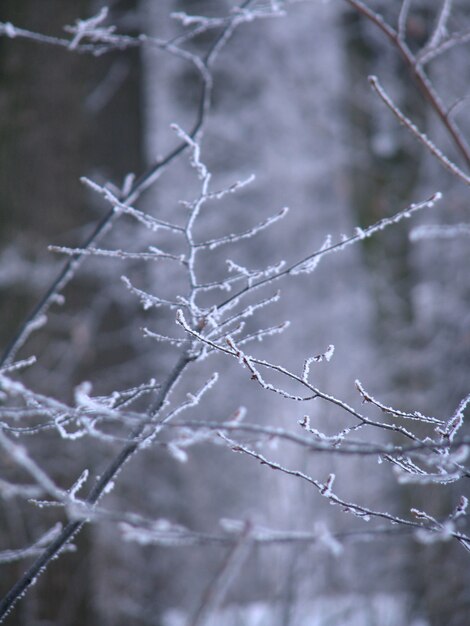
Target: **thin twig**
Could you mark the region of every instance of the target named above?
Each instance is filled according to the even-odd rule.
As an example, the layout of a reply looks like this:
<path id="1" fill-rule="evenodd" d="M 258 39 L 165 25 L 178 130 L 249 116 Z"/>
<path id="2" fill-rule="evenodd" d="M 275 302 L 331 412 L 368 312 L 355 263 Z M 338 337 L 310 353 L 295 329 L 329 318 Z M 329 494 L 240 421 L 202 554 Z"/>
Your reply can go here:
<path id="1" fill-rule="evenodd" d="M 210 617 L 220 605 L 234 579 L 239 573 L 242 566 L 249 555 L 251 543 L 251 524 L 247 522 L 237 541 L 229 551 L 223 561 L 219 569 L 203 595 L 202 601 L 189 625 L 192 626 L 204 626 L 208 621 Z"/>
<path id="2" fill-rule="evenodd" d="M 384 18 L 379 14 L 373 11 L 364 3 L 360 0 L 344 0 L 359 13 L 365 17 L 378 28 L 382 31 L 389 41 L 394 45 L 401 55 L 422 93 L 447 130 L 455 145 L 464 160 L 467 167 L 470 167 L 470 148 L 464 138 L 458 126 L 452 118 L 446 113 L 446 108 L 441 101 L 424 69 L 416 57 L 395 29 L 385 22 Z"/>
<path id="3" fill-rule="evenodd" d="M 369 76 L 369 82 L 374 90 L 395 116 L 438 160 L 449 172 L 456 176 L 466 184 L 470 186 L 470 176 L 463 171 L 439 150 L 435 145 L 424 133 L 420 131 L 414 123 L 402 113 L 400 109 L 395 105 L 378 80 L 376 76 Z"/>
<path id="4" fill-rule="evenodd" d="M 28 330 L 37 318 L 44 316 L 48 311 L 57 296 L 73 278 L 83 258 L 82 254 L 78 253 L 67 261 L 47 290 L 24 321 L 17 332 L 7 345 L 0 359 L 0 367 L 10 364 L 18 350 L 22 347 L 29 335 Z M 212 87 L 212 80 L 208 70 L 215 59 L 215 51 L 220 49 L 221 42 L 226 42 L 228 33 L 233 34 L 232 21 L 237 20 L 236 25 L 240 23 L 239 18 L 232 18 L 228 25 L 211 46 L 202 62 L 195 62 L 196 56 L 187 54 L 186 57 L 193 62 L 200 73 L 201 81 L 201 91 L 195 121 L 191 130 L 188 134 L 193 139 L 199 135 L 203 127 L 209 107 Z M 188 146 L 187 142 L 183 140 L 163 158 L 159 159 L 134 181 L 129 191 L 118 199 L 124 204 L 132 204 L 155 179 L 162 170 L 179 156 Z M 86 250 L 99 241 L 112 226 L 118 215 L 112 207 L 101 219 L 92 232 L 79 247 Z M 245 0 L 239 8 L 247 8 L 253 0 Z M 54 38 L 48 43 L 57 43 Z M 174 48 L 168 48 L 171 53 Z"/>

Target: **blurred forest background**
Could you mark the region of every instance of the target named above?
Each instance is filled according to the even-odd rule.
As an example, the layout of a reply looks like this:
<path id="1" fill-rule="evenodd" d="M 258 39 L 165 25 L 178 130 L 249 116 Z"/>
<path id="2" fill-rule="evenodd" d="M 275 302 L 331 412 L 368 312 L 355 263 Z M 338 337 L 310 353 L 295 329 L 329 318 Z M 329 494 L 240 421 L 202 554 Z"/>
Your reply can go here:
<path id="1" fill-rule="evenodd" d="M 317 273 L 282 284 L 283 298 L 269 314 L 269 326 L 289 318 L 292 327 L 256 348 L 257 354 L 297 370 L 305 358 L 335 344 L 334 359 L 316 365 L 315 378 L 321 388 L 351 403 L 361 403 L 353 382 L 358 379 L 386 404 L 439 417 L 449 416 L 470 389 L 470 250 L 468 236 L 410 241 L 410 230 L 420 224 L 470 223 L 468 188 L 449 173 L 401 126 L 368 86 L 367 75 L 377 75 L 398 106 L 454 160 L 468 171 L 434 111 L 427 104 L 396 50 L 376 28 L 343 0 L 287 3 L 285 16 L 241 24 L 215 64 L 212 108 L 207 120 L 201 151 L 219 189 L 255 173 L 255 182 L 211 209 L 202 225 L 206 233 L 239 232 L 288 205 L 289 216 L 253 245 L 239 245 L 234 260 L 258 267 L 319 249 L 327 233 L 338 235 L 373 223 L 441 190 L 445 197 L 438 206 L 322 261 Z M 302 481 L 272 471 L 224 447 L 205 444 L 188 449 L 188 463 L 179 463 L 163 444 L 147 449 L 129 461 L 104 502 L 109 509 L 131 511 L 213 534 L 222 519 L 251 520 L 266 527 L 302 532 L 327 526 L 351 536 L 337 555 L 319 542 L 254 546 L 227 592 L 213 624 L 273 626 L 367 625 L 464 626 L 470 613 L 470 560 L 458 542 L 421 543 L 412 535 L 360 535 L 365 522 L 340 513 Z M 95 57 L 26 40 L 1 37 L 0 42 L 0 347 L 6 346 L 17 326 L 48 286 L 63 261 L 48 245 L 79 246 L 107 208 L 79 181 L 82 176 L 121 187 L 128 172 L 138 173 L 176 143 L 172 122 L 189 131 L 196 117 L 200 86 L 197 74 L 190 63 L 157 49 L 131 48 Z M 117 526 L 106 522 L 88 525 L 74 540 L 78 550 L 65 553 L 52 565 L 4 623 L 25 625 L 175 626 L 207 623 L 193 616 L 227 556 L 225 545 L 161 547 L 124 540 Z M 21 378 L 37 391 L 71 403 L 76 385 L 88 379 L 98 395 L 163 377 L 175 360 L 173 347 L 143 338 L 142 327 L 171 329 L 175 317 L 158 309 L 144 311 L 119 278 L 125 273 L 143 288 L 178 280 L 170 268 L 141 261 L 90 258 L 64 292 L 66 304 L 51 310 L 47 327 L 35 333 L 20 356 L 39 355 L 38 364 Z M 406 516 L 413 505 L 444 519 L 467 488 L 462 479 L 453 485 L 399 485 L 390 470 L 373 458 L 322 455 L 287 447 L 278 453 L 285 463 L 323 480 L 334 471 L 339 488 L 349 499 Z M 294 429 L 306 410 L 328 432 L 335 432 L 342 418 L 333 406 L 303 407 L 256 388 L 237 364 L 218 356 L 190 374 L 188 390 L 198 385 L 216 368 L 224 379 L 193 414 L 192 419 L 225 420 L 243 403 L 252 422 Z M 182 33 L 182 22 L 169 16 L 176 11 L 212 16 L 227 15 L 235 3 L 223 0 L 117 0 L 109 2 L 108 22 L 130 36 L 142 33 L 168 40 Z M 99 474 L 117 443 L 62 440 L 54 431 L 26 440 L 28 448 L 61 485 L 70 485 L 84 466 Z M 104 3 L 98 0 L 1 0 L 0 20 L 31 31 L 64 36 L 63 26 L 98 13 Z M 428 69 L 447 108 L 462 98 L 454 113 L 464 137 L 470 138 L 468 45 L 464 41 L 433 61 Z M 57 509 L 42 510 L 13 496 L 0 504 L 0 551 L 32 544 L 57 519 Z M 140 199 L 137 206 L 165 220 L 181 209 L 178 202 L 193 198 L 199 186 L 184 154 Z M 407 40 L 411 50 L 420 50 L 432 34 L 444 2 L 440 0 L 412 0 L 407 20 Z M 151 233 L 124 219 L 106 236 L 106 248 L 134 249 L 151 244 Z M 447 31 L 470 32 L 470 8 L 466 0 L 454 0 Z M 4 594 L 26 566 L 22 561 L 1 565 L 0 594 Z M 395 26 L 402 2 L 372 1 L 368 4 Z M 201 55 L 216 35 L 209 31 L 189 43 Z M 0 458 L 3 475 L 15 474 L 7 458 Z"/>

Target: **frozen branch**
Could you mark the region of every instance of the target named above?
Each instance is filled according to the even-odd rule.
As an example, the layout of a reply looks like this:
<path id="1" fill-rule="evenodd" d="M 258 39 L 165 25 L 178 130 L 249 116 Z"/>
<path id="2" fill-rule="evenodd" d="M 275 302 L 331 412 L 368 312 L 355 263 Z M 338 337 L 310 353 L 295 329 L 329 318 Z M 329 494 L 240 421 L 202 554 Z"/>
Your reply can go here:
<path id="1" fill-rule="evenodd" d="M 369 82 L 374 90 L 399 121 L 414 135 L 441 164 L 447 170 L 469 186 L 470 182 L 470 177 L 451 161 L 444 154 L 427 136 L 418 129 L 414 123 L 401 112 L 388 95 L 375 76 L 369 76 Z"/>

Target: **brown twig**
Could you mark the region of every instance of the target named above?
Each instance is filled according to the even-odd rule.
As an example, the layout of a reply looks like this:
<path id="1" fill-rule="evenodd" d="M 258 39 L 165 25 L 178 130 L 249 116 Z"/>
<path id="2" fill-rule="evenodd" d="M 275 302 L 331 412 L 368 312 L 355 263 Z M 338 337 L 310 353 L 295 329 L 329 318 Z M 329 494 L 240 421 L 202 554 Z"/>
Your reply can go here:
<path id="1" fill-rule="evenodd" d="M 381 15 L 373 11 L 365 4 L 360 0 L 345 0 L 349 5 L 366 18 L 384 33 L 387 38 L 395 47 L 399 52 L 426 100 L 427 100 L 445 127 L 468 168 L 470 168 L 470 148 L 463 136 L 458 126 L 453 119 L 449 116 L 446 108 L 435 90 L 433 85 L 418 59 L 412 52 L 409 47 L 405 42 L 403 28 L 397 32 L 396 30 L 387 23 Z"/>

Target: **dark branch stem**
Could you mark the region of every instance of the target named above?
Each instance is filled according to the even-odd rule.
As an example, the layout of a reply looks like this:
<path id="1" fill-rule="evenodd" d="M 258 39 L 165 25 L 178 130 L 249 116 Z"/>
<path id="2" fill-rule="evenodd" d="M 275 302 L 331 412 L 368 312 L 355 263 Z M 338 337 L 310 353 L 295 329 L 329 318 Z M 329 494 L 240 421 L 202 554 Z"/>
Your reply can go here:
<path id="1" fill-rule="evenodd" d="M 434 88 L 429 78 L 415 56 L 411 51 L 406 43 L 396 30 L 386 23 L 381 15 L 373 11 L 360 0 L 344 0 L 359 13 L 365 17 L 382 31 L 400 53 L 422 93 L 442 122 L 466 164 L 470 169 L 470 148 L 461 133 L 457 125 L 449 115 Z"/>
<path id="2" fill-rule="evenodd" d="M 138 449 L 147 434 L 148 427 L 153 427 L 153 419 L 163 405 L 171 390 L 185 368 L 194 358 L 186 352 L 184 352 L 165 382 L 148 412 L 148 418 L 141 423 L 132 433 L 128 441 L 96 481 L 85 501 L 86 506 L 93 507 L 103 494 L 107 486 L 114 478 L 125 464 Z M 87 520 L 71 520 L 53 541 L 47 546 L 43 552 L 15 584 L 0 602 L 0 623 L 6 617 L 14 605 L 35 581 L 38 575 L 42 573 L 52 559 L 57 557 L 74 535 L 79 532 Z"/>
<path id="3" fill-rule="evenodd" d="M 7 345 L 0 359 L 0 368 L 10 363 L 29 336 L 29 328 L 41 315 L 46 314 L 55 299 L 72 279 L 85 255 L 83 251 L 73 256 L 64 265 L 47 290 L 23 322 L 17 332 Z M 201 71 L 202 84 L 195 121 L 189 137 L 194 140 L 202 129 L 210 103 L 212 83 L 209 70 L 214 58 L 214 53 L 232 32 L 235 24 L 230 21 L 228 25 L 211 45 L 202 62 L 205 72 Z M 163 158 L 158 160 L 136 179 L 130 190 L 118 199 L 124 203 L 134 201 L 152 184 L 157 174 L 161 171 L 187 149 L 188 145 L 186 141 L 181 141 L 178 146 L 171 151 Z M 91 234 L 80 247 L 84 252 L 100 240 L 111 226 L 118 216 L 113 207 L 104 215 Z M 243 9 L 251 4 L 252 0 L 245 0 L 239 7 Z"/>

